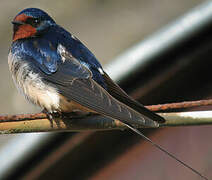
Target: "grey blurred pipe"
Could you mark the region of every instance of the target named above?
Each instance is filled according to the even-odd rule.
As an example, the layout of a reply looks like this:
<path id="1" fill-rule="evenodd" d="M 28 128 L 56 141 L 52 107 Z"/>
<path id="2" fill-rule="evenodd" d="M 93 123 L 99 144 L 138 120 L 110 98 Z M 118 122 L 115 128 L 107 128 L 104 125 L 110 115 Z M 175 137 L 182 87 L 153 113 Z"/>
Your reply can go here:
<path id="1" fill-rule="evenodd" d="M 106 70 L 115 81 L 120 81 L 120 80 L 130 76 L 131 73 L 139 69 L 144 68 L 150 63 L 154 57 L 158 57 L 165 52 L 173 48 L 178 44 L 182 43 L 189 38 L 194 36 L 200 32 L 205 30 L 212 22 L 212 1 L 208 1 L 195 8 L 190 12 L 186 14 L 174 22 L 168 25 L 145 40 L 135 46 L 131 48 L 111 62 L 110 64 L 105 67 Z M 53 138 L 54 134 L 49 135 L 49 134 L 26 134 L 22 135 L 19 135 L 14 138 L 6 145 L 0 150 L 0 179 L 3 179 L 16 170 L 21 162 L 30 156 L 36 153 L 38 149 L 42 147 L 45 143 Z"/>
<path id="2" fill-rule="evenodd" d="M 39 147 L 43 146 L 46 142 L 55 136 L 55 134 L 45 133 L 37 133 L 35 134 L 23 134 L 17 135 L 11 140 L 2 148 L 0 150 L 0 179 L 6 179 L 7 176 L 16 169 L 18 169 L 23 161 L 27 160 L 27 158 L 32 156 L 34 154 L 39 150 Z"/>
<path id="3" fill-rule="evenodd" d="M 141 42 L 129 49 L 124 53 L 119 56 L 110 63 L 104 70 L 109 73 L 113 80 L 117 82 L 130 76 L 130 74 L 136 71 L 143 69 L 150 64 L 152 59 L 155 61 L 158 60 L 154 57 L 158 57 L 162 54 L 176 47 L 176 45 L 181 44 L 205 29 L 208 25 L 212 24 L 212 1 L 208 1 L 198 6 L 175 21 L 167 25 Z"/>

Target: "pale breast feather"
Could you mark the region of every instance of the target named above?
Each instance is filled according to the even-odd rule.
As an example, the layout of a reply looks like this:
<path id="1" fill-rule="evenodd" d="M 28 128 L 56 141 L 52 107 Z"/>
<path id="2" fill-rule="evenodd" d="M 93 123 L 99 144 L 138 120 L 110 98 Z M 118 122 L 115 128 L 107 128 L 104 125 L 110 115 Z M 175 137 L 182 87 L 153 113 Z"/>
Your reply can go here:
<path id="1" fill-rule="evenodd" d="M 59 109 L 60 98 L 56 88 L 47 84 L 43 82 L 41 77 L 38 73 L 34 72 L 29 63 L 23 60 L 18 59 L 16 55 L 15 57 L 10 51 L 8 58 L 9 69 L 10 69 L 12 76 L 18 90 L 25 96 L 27 100 L 46 109 L 50 112 L 52 112 Z"/>

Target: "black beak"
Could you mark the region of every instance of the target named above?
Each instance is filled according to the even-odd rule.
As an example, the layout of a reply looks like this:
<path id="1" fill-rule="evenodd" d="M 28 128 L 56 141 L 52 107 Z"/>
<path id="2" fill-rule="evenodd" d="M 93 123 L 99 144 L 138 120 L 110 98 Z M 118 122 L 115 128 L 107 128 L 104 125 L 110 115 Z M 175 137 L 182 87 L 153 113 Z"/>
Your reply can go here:
<path id="1" fill-rule="evenodd" d="M 17 25 L 21 25 L 26 24 L 20 21 L 12 21 L 12 24 Z"/>

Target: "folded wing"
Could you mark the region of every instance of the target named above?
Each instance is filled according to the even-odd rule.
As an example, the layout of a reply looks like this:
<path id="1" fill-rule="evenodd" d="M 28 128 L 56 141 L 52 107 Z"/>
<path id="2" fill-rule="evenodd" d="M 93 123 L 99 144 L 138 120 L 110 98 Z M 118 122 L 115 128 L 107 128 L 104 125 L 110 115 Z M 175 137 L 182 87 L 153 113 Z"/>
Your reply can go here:
<path id="1" fill-rule="evenodd" d="M 73 57 L 67 54 L 64 54 L 65 59 L 64 62 L 59 65 L 57 71 L 51 75 L 47 74 L 41 70 L 40 72 L 43 78 L 43 80 L 57 88 L 58 92 L 69 100 L 74 101 L 98 113 L 121 121 L 125 123 L 128 123 L 132 125 L 137 125 L 150 127 L 154 127 L 158 126 L 158 123 L 152 120 L 146 116 L 136 111 L 119 101 L 113 97 L 104 89 L 97 83 L 92 79 L 92 74 L 89 69 L 81 64 Z"/>

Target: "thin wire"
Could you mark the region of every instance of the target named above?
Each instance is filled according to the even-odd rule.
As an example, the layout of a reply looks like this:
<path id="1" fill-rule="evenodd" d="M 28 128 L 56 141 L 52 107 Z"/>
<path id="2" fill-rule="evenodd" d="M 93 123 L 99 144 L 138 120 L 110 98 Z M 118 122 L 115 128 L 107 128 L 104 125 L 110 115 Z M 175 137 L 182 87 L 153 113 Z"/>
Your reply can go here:
<path id="1" fill-rule="evenodd" d="M 175 156 L 169 152 L 159 145 L 155 143 L 150 139 L 143 134 L 138 130 L 134 128 L 127 124 L 125 124 L 127 127 L 141 136 L 147 141 L 160 150 L 169 156 L 174 159 L 185 167 L 189 169 L 193 172 L 201 177 L 206 180 L 210 180 L 209 179 L 196 170 L 190 166 L 186 164 L 186 163 L 179 159 Z"/>

